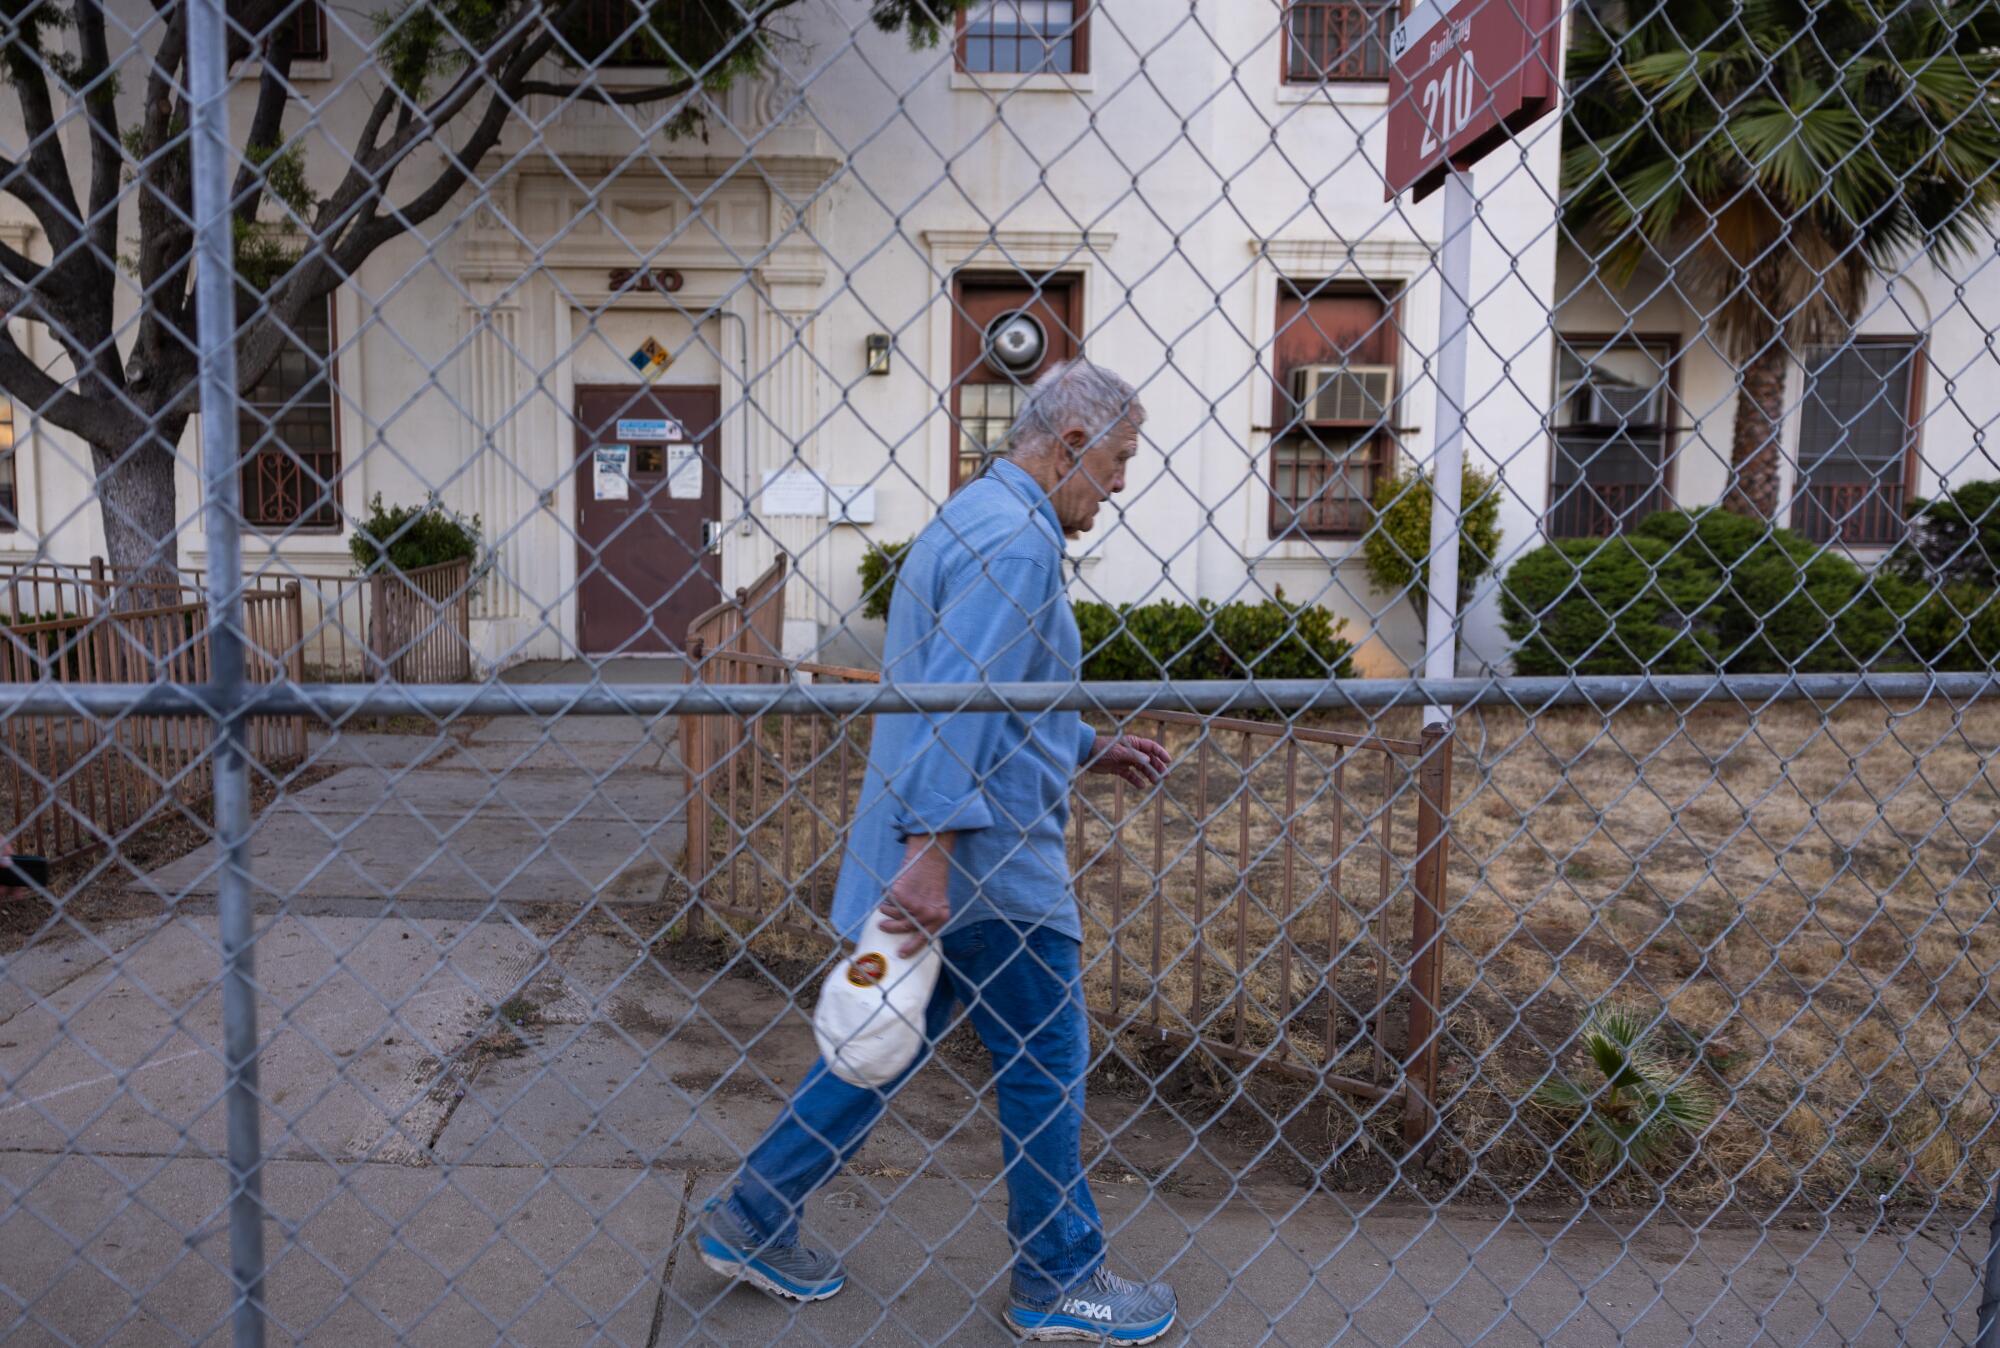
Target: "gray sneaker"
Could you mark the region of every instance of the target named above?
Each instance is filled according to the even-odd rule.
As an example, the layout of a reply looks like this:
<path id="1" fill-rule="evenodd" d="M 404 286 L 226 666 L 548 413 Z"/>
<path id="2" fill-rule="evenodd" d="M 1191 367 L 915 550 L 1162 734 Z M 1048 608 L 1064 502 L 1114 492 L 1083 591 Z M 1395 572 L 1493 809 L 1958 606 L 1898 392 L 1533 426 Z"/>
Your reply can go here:
<path id="1" fill-rule="evenodd" d="M 1008 1323 L 1030 1341 L 1081 1340 L 1121 1344 L 1147 1344 L 1169 1333 L 1178 1311 L 1174 1291 L 1164 1283 L 1139 1284 L 1119 1277 L 1101 1266 L 1091 1278 L 1047 1302 L 1031 1301 L 1015 1291 L 1006 1312 Z"/>
<path id="2" fill-rule="evenodd" d="M 729 1207 L 721 1200 L 711 1200 L 703 1211 L 695 1240 L 702 1263 L 723 1276 L 739 1279 L 776 1296 L 804 1302 L 823 1300 L 834 1296 L 844 1287 L 845 1275 L 836 1256 L 808 1248 L 802 1244 L 770 1245 L 751 1235 Z"/>

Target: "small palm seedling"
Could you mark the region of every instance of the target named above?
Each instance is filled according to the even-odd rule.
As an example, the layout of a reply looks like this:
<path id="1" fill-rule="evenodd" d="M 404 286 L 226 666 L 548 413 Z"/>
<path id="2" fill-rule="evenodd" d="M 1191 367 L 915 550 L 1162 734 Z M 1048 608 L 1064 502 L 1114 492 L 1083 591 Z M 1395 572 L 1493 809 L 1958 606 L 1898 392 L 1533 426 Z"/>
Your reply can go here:
<path id="1" fill-rule="evenodd" d="M 1715 1100 L 1700 1084 L 1682 1079 L 1654 1050 L 1647 1026 L 1631 1011 L 1613 1008 L 1595 1011 L 1577 1035 L 1601 1081 L 1582 1085 L 1558 1078 L 1546 1079 L 1534 1092 L 1535 1103 L 1564 1117 L 1586 1116 L 1579 1134 L 1588 1157 L 1599 1168 L 1610 1169 L 1626 1158 L 1643 1167 L 1662 1157 L 1679 1135 L 1699 1133 L 1715 1117 Z"/>

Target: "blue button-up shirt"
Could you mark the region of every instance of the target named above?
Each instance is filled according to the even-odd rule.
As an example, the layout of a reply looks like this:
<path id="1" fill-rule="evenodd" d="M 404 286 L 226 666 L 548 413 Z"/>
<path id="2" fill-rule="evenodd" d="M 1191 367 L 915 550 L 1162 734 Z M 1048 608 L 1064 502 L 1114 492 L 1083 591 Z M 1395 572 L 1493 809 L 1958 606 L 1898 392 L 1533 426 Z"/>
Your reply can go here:
<path id="1" fill-rule="evenodd" d="M 1082 938 L 1064 847 L 1072 780 L 1091 752 L 1095 735 L 1076 712 L 879 714 L 836 888 L 831 918 L 844 937 L 856 938 L 903 862 L 909 836 L 956 833 L 951 886 L 952 926 L 997 918 L 1046 926 Z M 954 494 L 901 558 L 888 619 L 883 664 L 885 681 L 910 683 L 1069 682 L 1078 676 L 1082 646 L 1063 580 L 1063 535 L 1051 500 L 1029 474 L 1006 460 L 995 460 L 983 475 Z"/>

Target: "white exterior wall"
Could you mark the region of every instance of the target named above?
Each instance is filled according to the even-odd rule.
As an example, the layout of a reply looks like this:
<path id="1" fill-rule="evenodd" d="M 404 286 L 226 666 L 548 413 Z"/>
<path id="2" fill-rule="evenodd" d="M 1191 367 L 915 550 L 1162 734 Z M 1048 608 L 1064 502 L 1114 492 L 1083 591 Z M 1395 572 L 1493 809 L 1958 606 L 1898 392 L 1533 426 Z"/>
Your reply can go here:
<path id="1" fill-rule="evenodd" d="M 578 384 L 630 381 L 623 357 L 648 334 L 678 351 L 661 384 L 721 385 L 724 517 L 738 516 L 767 473 L 798 459 L 834 483 L 876 483 L 878 518 L 870 528 L 764 515 L 757 501 L 723 546 L 724 586 L 744 584 L 782 547 L 796 562 L 788 645 L 802 651 L 852 615 L 864 536 L 900 540 L 920 529 L 949 482 L 950 273 L 968 264 L 1080 273 L 1087 354 L 1138 382 L 1149 411 L 1145 449 L 1115 518 L 1080 545 L 1079 598 L 1317 598 L 1348 619 L 1368 673 L 1398 673 L 1422 644 L 1408 605 L 1370 590 L 1352 542 L 1271 540 L 1267 523 L 1270 346 L 1279 278 L 1365 280 L 1402 289 L 1402 453 L 1422 460 L 1431 452 L 1435 395 L 1424 374 L 1436 343 L 1438 199 L 1401 208 L 1381 202 L 1383 90 L 1284 88 L 1272 5 L 1182 7 L 1104 0 L 1092 24 L 1090 73 L 1069 80 L 955 76 L 948 46 L 922 53 L 871 28 L 861 3 L 828 3 L 798 10 L 797 43 L 775 49 L 807 92 L 800 106 L 782 80 L 730 90 L 705 136 L 674 142 L 650 130 L 649 112 L 576 105 L 547 121 L 538 141 L 519 118 L 487 164 L 515 163 L 481 201 L 468 193 L 421 231 L 380 250 L 337 299 L 337 367 L 344 509 L 358 516 L 377 492 L 394 505 L 439 486 L 448 505 L 482 515 L 498 564 L 478 606 L 474 638 L 490 661 L 570 653 L 575 632 L 571 407 Z M 1509 492 L 1503 523 L 1510 552 L 1530 541 L 1547 491 L 1541 422 L 1550 380 L 1556 126 L 1548 122 L 1478 169 L 1482 213 L 1474 248 L 1470 455 L 1501 471 Z M 101 549 L 84 454 L 73 439 L 22 417 L 20 553 L 80 562 Z M 322 191 L 333 183 L 365 107 L 356 51 L 334 22 L 332 60 L 300 74 L 318 124 L 308 162 Z M 198 431 L 192 430 L 181 482 L 184 562 L 201 564 Z M 677 294 L 609 297 L 609 269 L 671 267 L 686 278 Z M 346 569 L 345 536 L 291 536 L 278 546 L 302 570 Z M 1476 602 L 1467 622 L 1470 668 L 1504 658 L 1492 603 Z M 892 374 L 865 376 L 863 338 L 876 330 L 896 334 Z M 255 83 L 245 80 L 231 108 L 236 128 L 247 124 Z M 417 183 L 434 156 L 404 170 Z"/>
<path id="2" fill-rule="evenodd" d="M 2000 319 L 2000 269 L 1991 246 L 1986 254 L 1934 260 L 1918 256 L 1872 288 L 1855 331 L 1861 337 L 1918 336 L 1925 341 L 1917 490 L 1921 494 L 2000 474 L 2000 448 L 1993 443 L 2000 420 L 2000 357 L 1989 336 Z M 1736 366 L 1723 345 L 1707 336 L 1701 316 L 1657 273 L 1641 272 L 1623 291 L 1613 292 L 1593 279 L 1590 260 L 1565 247 L 1558 264 L 1558 326 L 1565 334 L 1674 336 L 1680 348 L 1674 490 L 1678 503 L 1694 508 L 1719 502 L 1727 484 L 1737 393 Z M 1796 487 L 1803 384 L 1801 368 L 1794 364 L 1789 386 L 1780 480 L 1780 520 L 1788 521 Z M 1857 561 L 1873 561 L 1876 550 L 1856 550 Z"/>

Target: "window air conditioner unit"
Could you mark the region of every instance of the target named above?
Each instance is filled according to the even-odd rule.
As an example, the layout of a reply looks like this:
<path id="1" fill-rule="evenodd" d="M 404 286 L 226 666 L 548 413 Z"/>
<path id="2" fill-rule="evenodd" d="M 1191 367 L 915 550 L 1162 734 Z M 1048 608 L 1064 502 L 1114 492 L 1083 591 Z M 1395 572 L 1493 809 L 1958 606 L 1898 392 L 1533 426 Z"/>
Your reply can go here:
<path id="1" fill-rule="evenodd" d="M 1373 423 L 1385 419 L 1392 401 L 1395 369 L 1391 366 L 1343 365 L 1307 365 L 1294 368 L 1291 373 L 1291 395 L 1302 421 L 1311 422 Z"/>
<path id="2" fill-rule="evenodd" d="M 1641 427 L 1659 425 L 1659 387 L 1655 385 L 1644 386 L 1604 376 L 1600 372 L 1598 377 L 1587 379 L 1574 386 L 1566 406 L 1568 425 L 1603 427 Z"/>

